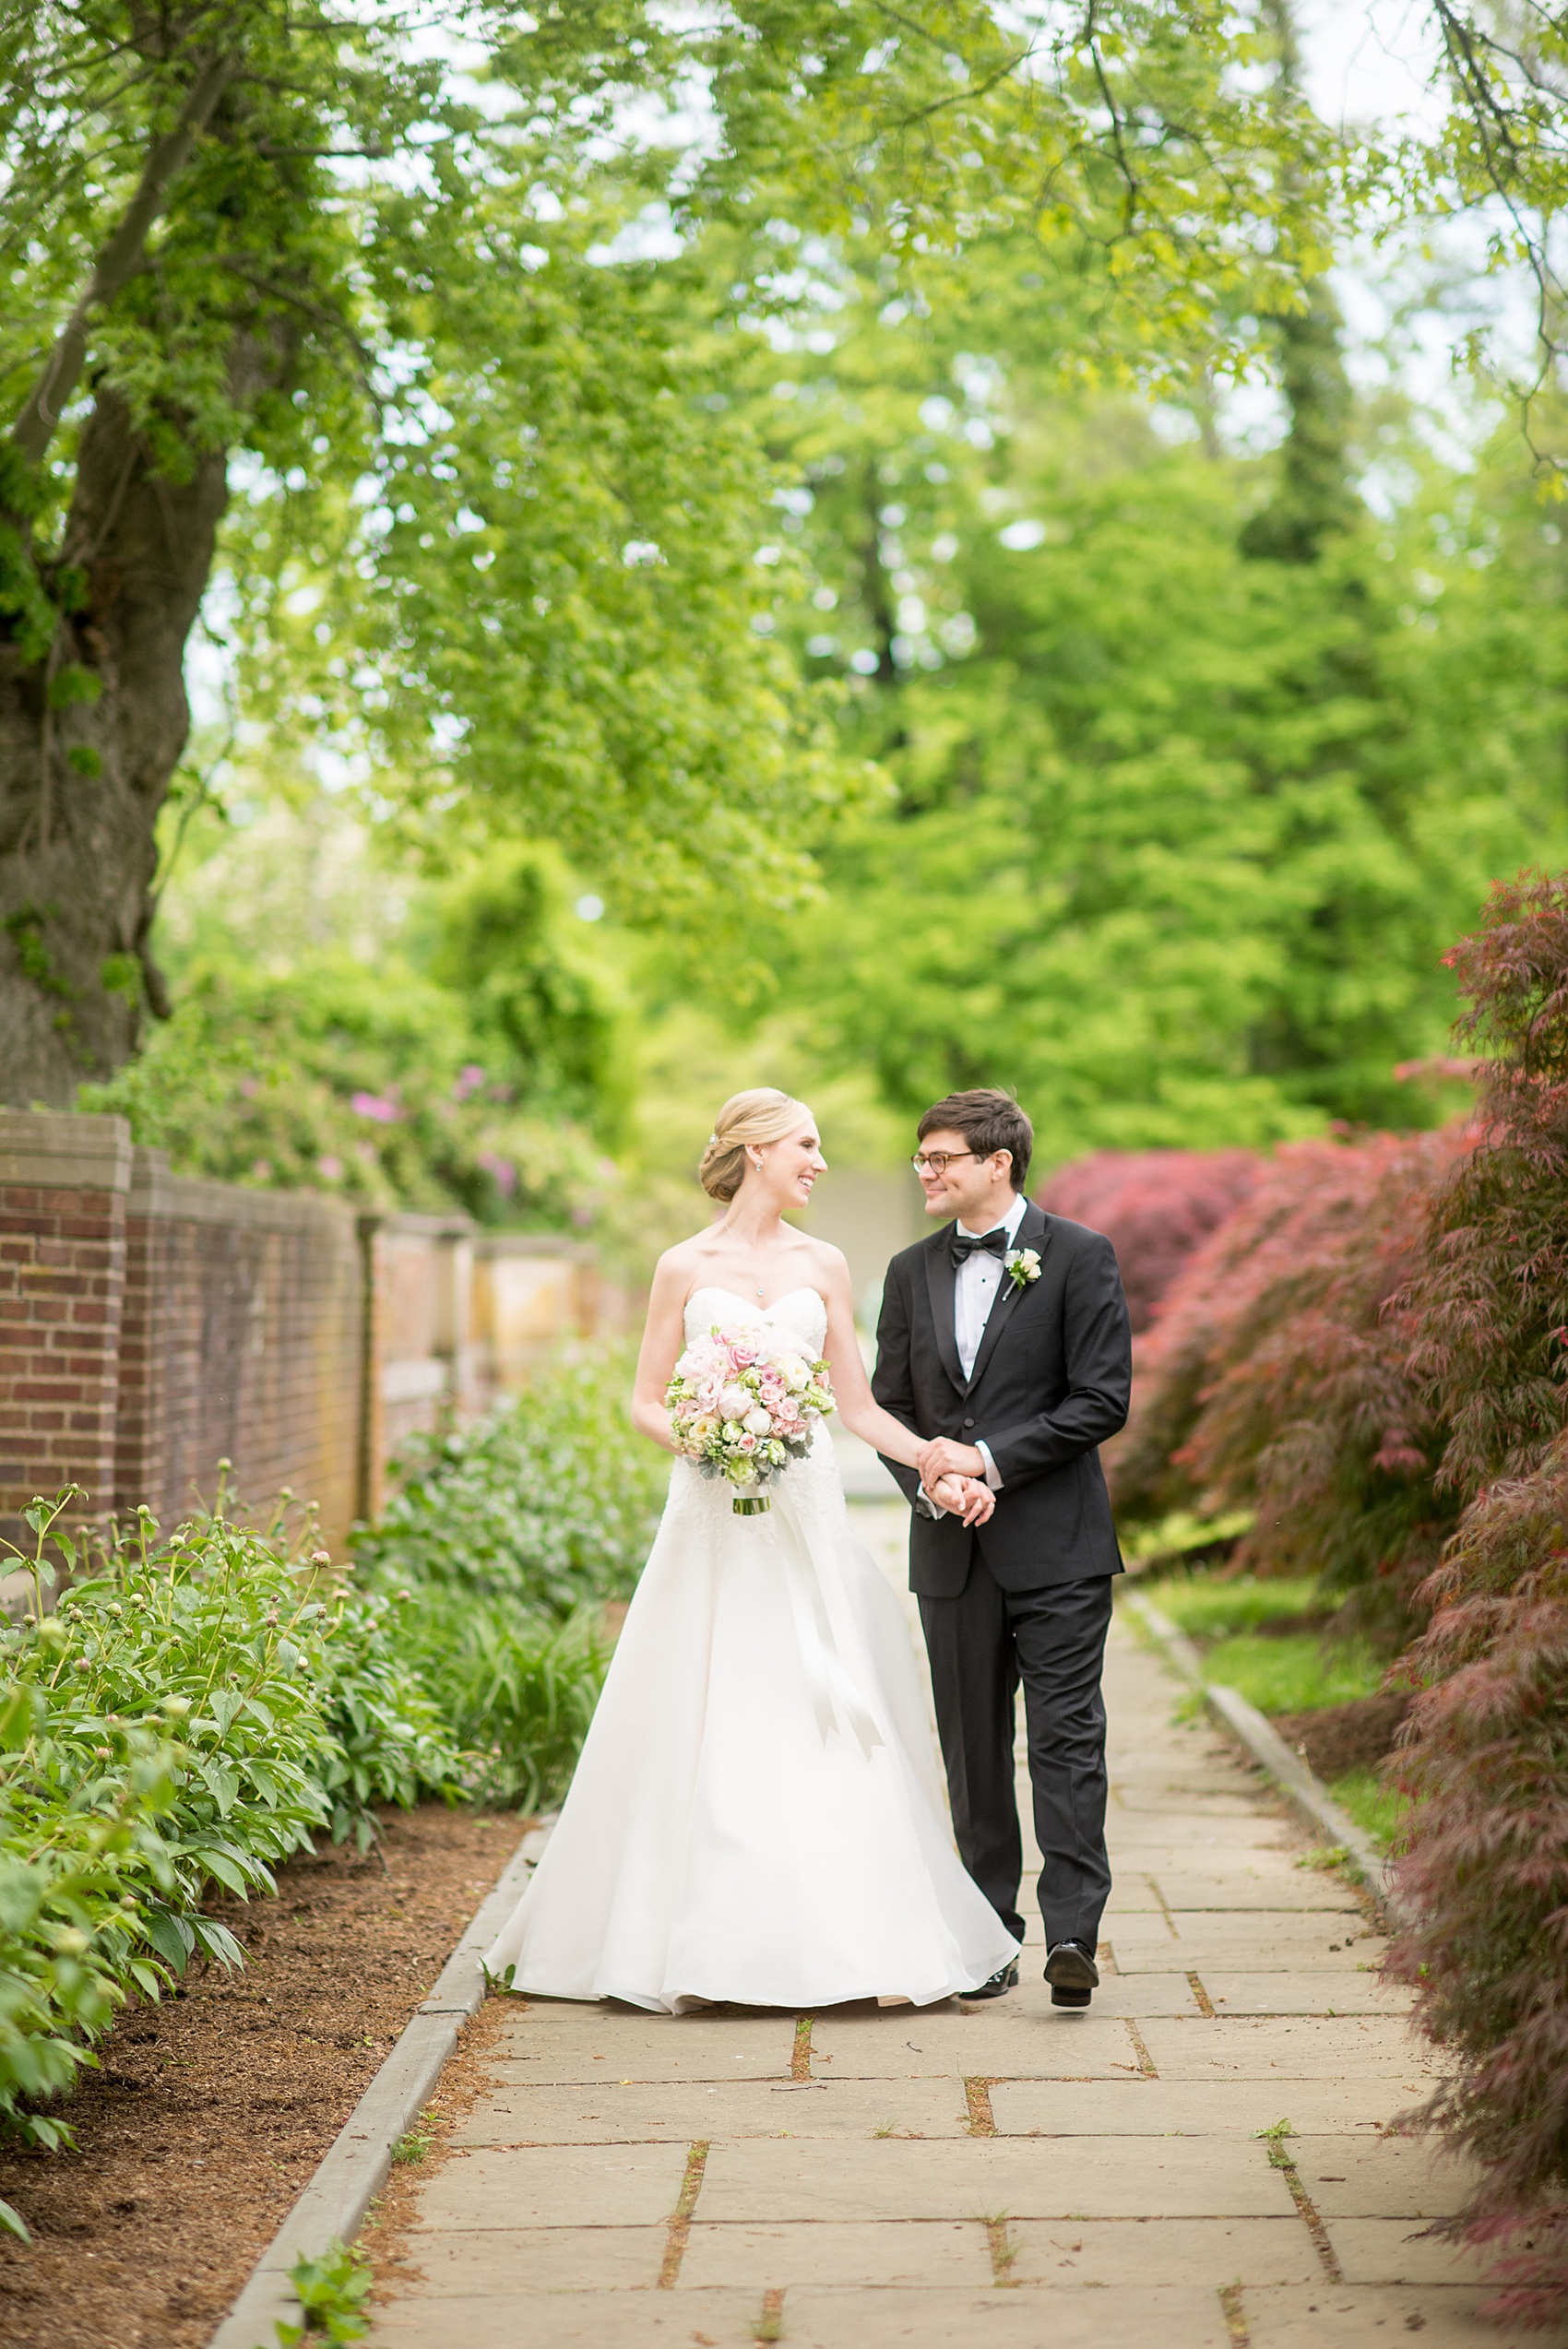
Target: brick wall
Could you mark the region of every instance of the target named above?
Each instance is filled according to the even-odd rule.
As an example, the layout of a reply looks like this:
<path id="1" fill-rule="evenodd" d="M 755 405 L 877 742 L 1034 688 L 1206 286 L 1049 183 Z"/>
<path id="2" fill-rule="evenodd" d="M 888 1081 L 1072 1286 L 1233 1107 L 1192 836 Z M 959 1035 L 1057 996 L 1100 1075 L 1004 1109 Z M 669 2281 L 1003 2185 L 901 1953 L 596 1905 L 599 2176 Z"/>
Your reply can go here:
<path id="1" fill-rule="evenodd" d="M 162 1154 L 133 1147 L 123 1120 L 0 1110 L 0 1528 L 17 1538 L 19 1511 L 32 1496 L 74 1480 L 90 1496 L 87 1513 L 128 1515 L 143 1501 L 167 1524 L 215 1491 L 220 1458 L 231 1462 L 230 1489 L 254 1506 L 291 1487 L 297 1509 L 315 1501 L 328 1547 L 341 1545 L 354 1518 L 380 1508 L 390 1462 L 409 1435 L 479 1411 L 519 1382 L 552 1342 L 624 1319 L 624 1299 L 599 1286 L 589 1249 L 559 1239 L 479 1234 L 465 1217 L 364 1215 L 321 1194 L 263 1192 L 172 1176 Z"/>
<path id="2" fill-rule="evenodd" d="M 244 1502 L 263 1503 L 285 1486 L 319 1503 L 329 1539 L 341 1540 L 359 1506 L 358 1434 L 363 1377 L 364 1261 L 357 1217 L 342 1204 L 312 1195 L 271 1193 L 172 1176 L 160 1153 L 137 1151 L 129 1195 L 113 1506 L 124 1515 L 144 1501 L 167 1523 L 215 1490 L 220 1459 L 232 1462 L 232 1486 Z"/>
<path id="3" fill-rule="evenodd" d="M 86 1487 L 96 1507 L 108 1505 L 114 1482 L 119 1362 L 126 1265 L 126 1213 L 133 1154 L 123 1121 L 28 1114 L 0 1116 L 0 1532 L 20 1538 L 19 1510 L 36 1492 L 51 1495 L 70 1480 Z"/>

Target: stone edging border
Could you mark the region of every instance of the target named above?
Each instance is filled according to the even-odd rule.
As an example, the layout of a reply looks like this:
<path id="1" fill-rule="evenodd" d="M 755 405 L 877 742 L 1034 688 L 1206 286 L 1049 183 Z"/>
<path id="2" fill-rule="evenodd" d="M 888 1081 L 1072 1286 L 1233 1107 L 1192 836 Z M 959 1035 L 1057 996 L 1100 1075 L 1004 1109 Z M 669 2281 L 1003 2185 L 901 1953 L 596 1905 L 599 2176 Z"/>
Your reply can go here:
<path id="1" fill-rule="evenodd" d="M 288 2283 L 288 2270 L 302 2258 L 318 2257 L 335 2237 L 350 2243 L 390 2170 L 393 2147 L 413 2125 L 457 2043 L 462 2025 L 478 2011 L 486 1992 L 481 1960 L 517 1903 L 549 1835 L 548 1823 L 531 1828 L 471 1920 L 428 1996 L 411 2018 L 208 2343 L 210 2349 L 275 2349 L 277 2321 L 299 2324 L 302 2313 Z"/>
<path id="2" fill-rule="evenodd" d="M 1208 1707 L 1273 1779 L 1308 1824 L 1322 1833 L 1327 1845 L 1343 1849 L 1347 1865 L 1393 1922 L 1398 1922 L 1403 1912 L 1387 1857 L 1336 1802 L 1302 1757 L 1290 1750 L 1265 1716 L 1233 1688 L 1206 1680 L 1199 1651 L 1153 1603 L 1127 1591 L 1120 1602 L 1139 1621 L 1174 1669 L 1199 1691 Z"/>

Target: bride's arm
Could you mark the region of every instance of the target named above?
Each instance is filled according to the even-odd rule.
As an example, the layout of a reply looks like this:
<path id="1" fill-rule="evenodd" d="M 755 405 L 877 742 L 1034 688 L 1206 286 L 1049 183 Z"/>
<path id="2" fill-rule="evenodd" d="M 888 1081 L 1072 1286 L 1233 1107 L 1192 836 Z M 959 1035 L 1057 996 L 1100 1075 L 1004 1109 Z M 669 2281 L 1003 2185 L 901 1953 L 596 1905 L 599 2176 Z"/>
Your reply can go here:
<path id="1" fill-rule="evenodd" d="M 647 1314 L 636 1368 L 631 1415 L 635 1428 L 669 1452 L 678 1451 L 671 1440 L 670 1416 L 664 1403 L 665 1393 L 684 1344 L 683 1313 L 688 1277 L 686 1268 L 667 1255 L 658 1262 L 651 1287 Z"/>
<path id="2" fill-rule="evenodd" d="M 828 1323 L 825 1347 L 839 1416 L 846 1427 L 878 1452 L 914 1467 L 924 1441 L 875 1403 L 867 1378 L 854 1325 L 853 1304 L 847 1263 L 837 1250 L 825 1250 L 825 1290 Z M 995 1499 L 986 1486 L 968 1477 L 946 1477 L 933 1489 L 942 1509 L 962 1515 L 967 1524 L 983 1522 L 992 1513 Z"/>
<path id="3" fill-rule="evenodd" d="M 907 1465 L 918 1466 L 918 1457 L 927 1441 L 875 1403 L 866 1373 L 854 1324 L 853 1305 L 848 1265 L 837 1250 L 826 1250 L 826 1299 L 827 1311 L 826 1350 L 839 1417 L 846 1427 L 878 1452 Z"/>

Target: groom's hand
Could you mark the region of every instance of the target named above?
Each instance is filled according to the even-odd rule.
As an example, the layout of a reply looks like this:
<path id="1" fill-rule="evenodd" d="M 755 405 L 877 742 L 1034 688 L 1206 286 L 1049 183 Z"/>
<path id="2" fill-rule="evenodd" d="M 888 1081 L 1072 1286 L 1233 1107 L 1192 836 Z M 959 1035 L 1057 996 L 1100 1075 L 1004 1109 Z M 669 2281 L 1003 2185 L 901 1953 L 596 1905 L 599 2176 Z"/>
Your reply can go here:
<path id="1" fill-rule="evenodd" d="M 934 1495 L 935 1484 L 945 1476 L 984 1478 L 985 1460 L 978 1447 L 939 1438 L 927 1442 L 917 1455 L 917 1466 L 925 1489 Z"/>

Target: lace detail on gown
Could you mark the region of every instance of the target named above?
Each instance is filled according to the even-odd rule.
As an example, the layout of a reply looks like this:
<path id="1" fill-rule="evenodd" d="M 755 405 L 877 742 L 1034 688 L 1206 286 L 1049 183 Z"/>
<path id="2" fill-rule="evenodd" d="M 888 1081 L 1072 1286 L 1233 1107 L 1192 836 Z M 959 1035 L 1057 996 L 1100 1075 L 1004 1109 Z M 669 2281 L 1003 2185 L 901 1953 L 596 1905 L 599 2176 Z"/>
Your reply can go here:
<path id="1" fill-rule="evenodd" d="M 1015 1955 L 1016 1945 L 962 1867 L 951 1840 L 933 1740 L 908 1628 L 898 1601 L 852 1533 L 827 1427 L 820 1426 L 811 1453 L 781 1473 L 766 1515 L 736 1518 L 730 1487 L 677 1458 L 659 1530 L 630 1608 L 563 1813 L 528 1890 L 485 1962 L 534 1995 L 619 1999 L 664 2012 L 715 2000 L 798 2008 L 878 1996 L 928 2002 L 978 1985 Z M 699 1287 L 685 1303 L 685 1337 L 742 1321 L 784 1326 L 815 1355 L 826 1342 L 826 1306 L 814 1288 L 793 1289 L 765 1311 L 719 1287 Z"/>

